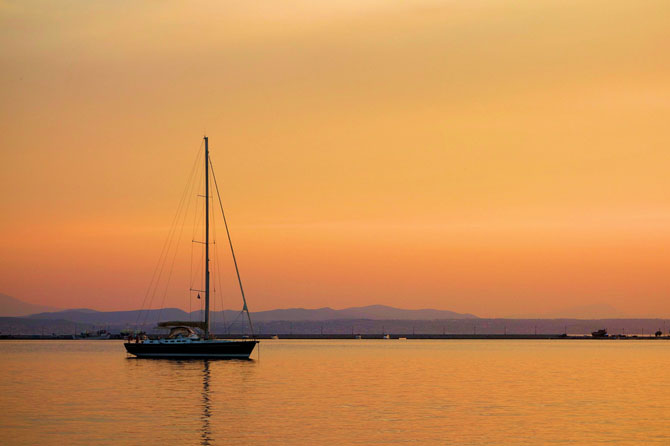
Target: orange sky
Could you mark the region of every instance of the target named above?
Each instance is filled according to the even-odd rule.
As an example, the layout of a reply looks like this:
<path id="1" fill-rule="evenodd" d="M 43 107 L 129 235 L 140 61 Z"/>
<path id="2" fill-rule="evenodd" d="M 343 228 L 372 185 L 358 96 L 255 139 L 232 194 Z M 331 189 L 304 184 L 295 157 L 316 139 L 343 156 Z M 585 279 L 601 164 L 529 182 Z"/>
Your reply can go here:
<path id="1" fill-rule="evenodd" d="M 286 307 L 340 307 L 380 303 L 408 308 L 432 307 L 489 316 L 541 314 L 576 305 L 608 302 L 626 315 L 670 317 L 670 58 L 670 4 L 666 1 L 398 1 L 392 0 L 252 2 L 126 2 L 108 1 L 28 2 L 0 0 L 0 291 L 33 303 L 106 310 L 139 308 L 203 133 L 208 133 L 252 310 Z M 189 308 L 182 291 L 186 266 L 178 265 L 175 286 L 164 304 Z"/>

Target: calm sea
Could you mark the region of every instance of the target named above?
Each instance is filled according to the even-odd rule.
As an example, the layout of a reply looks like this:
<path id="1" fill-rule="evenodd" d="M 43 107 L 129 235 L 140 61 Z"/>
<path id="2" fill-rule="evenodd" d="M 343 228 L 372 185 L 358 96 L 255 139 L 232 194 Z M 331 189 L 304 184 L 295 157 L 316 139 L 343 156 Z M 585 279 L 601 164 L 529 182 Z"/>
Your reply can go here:
<path id="1" fill-rule="evenodd" d="M 121 341 L 0 341 L 0 443 L 6 445 L 176 444 L 231 445 L 375 445 L 415 444 L 426 445 L 670 445 L 670 342 L 637 341 L 355 340 L 298 341 L 272 340 L 263 342 L 251 361 L 191 361 L 143 360 L 127 358 Z"/>

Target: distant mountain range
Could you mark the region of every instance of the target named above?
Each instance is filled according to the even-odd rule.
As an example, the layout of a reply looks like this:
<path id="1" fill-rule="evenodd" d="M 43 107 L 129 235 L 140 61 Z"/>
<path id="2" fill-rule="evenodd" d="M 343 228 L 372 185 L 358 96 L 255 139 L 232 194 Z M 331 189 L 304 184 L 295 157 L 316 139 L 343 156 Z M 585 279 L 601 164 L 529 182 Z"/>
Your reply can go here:
<path id="1" fill-rule="evenodd" d="M 251 313 L 256 333 L 307 334 L 397 333 L 454 334 L 492 334 L 511 333 L 522 334 L 543 333 L 558 334 L 566 332 L 574 334 L 588 334 L 597 329 L 607 328 L 611 333 L 648 334 L 660 330 L 666 333 L 670 325 L 664 319 L 626 319 L 603 316 L 587 318 L 557 317 L 490 319 L 448 311 L 428 309 L 418 310 L 408 310 L 378 305 L 335 310 L 330 308 L 310 309 L 299 308 L 264 311 Z M 156 322 L 171 320 L 202 320 L 201 310 L 190 313 L 174 308 L 144 311 L 114 311 L 106 312 L 89 309 L 75 309 L 56 311 L 44 311 L 22 317 L 5 317 L 9 314 L 23 313 L 35 309 L 52 308 L 25 303 L 0 293 L 0 335 L 13 334 L 45 334 L 70 335 L 84 331 L 92 332 L 104 328 L 116 333 L 126 328 L 140 328 L 149 332 L 160 332 L 155 330 Z M 212 316 L 213 329 L 215 333 L 249 333 L 245 318 L 236 310 L 227 310 L 223 312 L 214 312 Z M 596 306 L 574 309 L 578 311 L 590 310 L 599 315 L 613 311 L 610 307 Z M 559 313 L 570 314 L 573 309 L 566 309 Z"/>
<path id="2" fill-rule="evenodd" d="M 318 321 L 348 319 L 390 320 L 423 320 L 446 319 L 477 319 L 475 315 L 457 313 L 449 311 L 428 309 L 416 310 L 408 310 L 379 305 L 359 307 L 336 310 L 330 308 L 310 309 L 297 308 L 252 312 L 252 319 L 256 322 L 279 321 Z M 65 310 L 56 312 L 45 312 L 29 315 L 30 319 L 64 319 L 76 322 L 96 324 L 135 324 L 139 322 L 155 323 L 159 320 L 202 320 L 203 316 L 200 310 L 189 313 L 177 308 L 166 308 L 146 311 L 135 310 L 103 312 L 86 309 Z M 233 310 L 212 312 L 212 319 L 218 321 L 234 321 L 239 315 L 241 311 Z"/>
<path id="3" fill-rule="evenodd" d="M 4 294 L 0 294 L 0 317 L 24 317 L 35 320 L 64 320 L 84 324 L 119 326 L 132 325 L 155 325 L 157 321 L 178 320 L 202 320 L 203 316 L 200 310 L 189 313 L 177 308 L 169 308 L 149 310 L 111 311 L 99 311 L 85 308 L 61 310 L 56 308 L 28 303 Z M 252 320 L 257 323 L 278 322 L 311 322 L 345 320 L 398 321 L 472 320 L 480 318 L 472 314 L 432 309 L 407 310 L 383 305 L 371 305 L 337 310 L 327 307 L 314 309 L 294 308 L 252 312 Z M 614 319 L 627 317 L 608 304 L 592 304 L 562 309 L 551 313 L 518 315 L 511 317 L 515 319 Z M 220 323 L 225 320 L 227 324 L 236 320 L 241 321 L 239 310 L 226 310 L 212 313 L 212 320 Z"/>
<path id="4" fill-rule="evenodd" d="M 354 307 L 338 310 L 327 307 L 316 309 L 306 309 L 300 308 L 271 310 L 252 313 L 255 320 L 264 321 L 276 320 L 295 321 L 312 321 L 346 319 L 396 320 L 422 320 L 445 319 L 472 319 L 478 316 L 466 313 L 460 313 L 444 310 L 426 309 L 410 310 L 381 305 L 369 305 L 371 306 Z M 232 310 L 231 315 L 238 313 Z"/>
<path id="5" fill-rule="evenodd" d="M 9 296 L 0 294 L 0 317 L 8 317 L 26 316 L 32 319 L 46 319 L 53 320 L 62 319 L 75 322 L 97 324 L 133 324 L 144 321 L 148 323 L 154 323 L 159 320 L 202 320 L 202 314 L 200 310 L 189 313 L 177 308 L 168 308 L 143 311 L 139 310 L 121 311 L 98 311 L 90 309 L 77 309 L 59 310 L 54 308 L 29 304 Z M 263 322 L 268 321 L 319 321 L 345 319 L 400 320 L 468 319 L 477 319 L 476 315 L 459 313 L 443 310 L 427 309 L 409 310 L 380 305 L 355 307 L 337 310 L 328 307 L 313 309 L 297 308 L 252 312 L 253 321 Z M 212 313 L 213 320 L 234 320 L 239 314 L 239 310 L 227 310 Z"/>
<path id="6" fill-rule="evenodd" d="M 37 313 L 58 311 L 58 308 L 28 303 L 4 294 L 0 293 L 0 316 L 5 317 L 17 317 L 26 316 Z"/>

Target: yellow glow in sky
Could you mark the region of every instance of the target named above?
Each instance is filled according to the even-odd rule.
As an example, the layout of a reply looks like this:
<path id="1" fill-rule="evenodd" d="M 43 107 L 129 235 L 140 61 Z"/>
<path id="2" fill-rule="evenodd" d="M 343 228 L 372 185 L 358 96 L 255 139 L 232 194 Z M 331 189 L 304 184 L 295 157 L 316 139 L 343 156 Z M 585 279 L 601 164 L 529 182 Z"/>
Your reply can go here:
<path id="1" fill-rule="evenodd" d="M 670 317 L 670 128 L 670 4 L 666 1 L 327 1 L 127 2 L 109 1 L 29 2 L 0 0 L 0 291 L 36 304 L 103 309 L 138 309 L 202 135 L 208 133 L 252 310 L 297 306 L 308 307 L 385 304 L 408 308 L 432 307 L 489 316 L 538 315 L 577 305 L 608 302 L 626 315 Z M 189 308 L 183 294 L 174 291 L 165 305 Z"/>

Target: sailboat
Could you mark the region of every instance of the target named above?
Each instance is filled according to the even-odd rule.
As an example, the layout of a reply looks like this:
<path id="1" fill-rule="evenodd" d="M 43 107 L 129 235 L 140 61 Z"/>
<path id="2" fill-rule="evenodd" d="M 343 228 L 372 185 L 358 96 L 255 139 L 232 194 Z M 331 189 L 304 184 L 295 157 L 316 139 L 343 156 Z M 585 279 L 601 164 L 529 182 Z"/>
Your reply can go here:
<path id="1" fill-rule="evenodd" d="M 161 358 L 184 359 L 190 358 L 219 359 L 248 359 L 258 342 L 256 339 L 240 340 L 233 340 L 215 339 L 210 331 L 210 227 L 210 211 L 209 206 L 210 190 L 210 182 L 209 177 L 211 162 L 209 155 L 208 137 L 204 136 L 205 150 L 205 195 L 204 242 L 205 249 L 204 288 L 205 305 L 203 321 L 177 321 L 159 322 L 158 327 L 170 328 L 169 334 L 165 337 L 154 339 L 145 339 L 137 337 L 133 343 L 130 339 L 124 345 L 127 352 L 139 358 Z M 246 312 L 253 337 L 253 328 L 244 293 L 230 235 L 224 213 L 223 218 L 240 289 L 244 305 L 242 310 Z M 216 176 L 214 180 L 216 185 Z"/>

